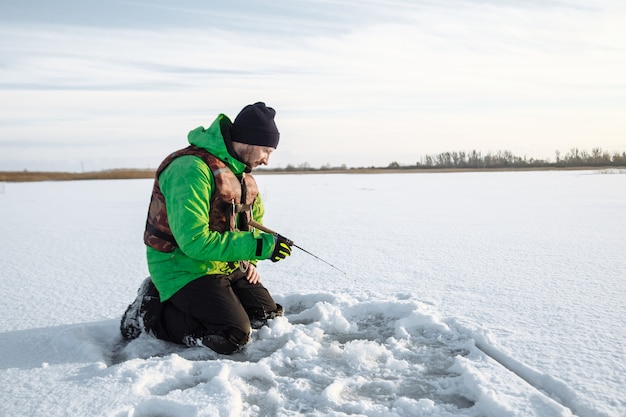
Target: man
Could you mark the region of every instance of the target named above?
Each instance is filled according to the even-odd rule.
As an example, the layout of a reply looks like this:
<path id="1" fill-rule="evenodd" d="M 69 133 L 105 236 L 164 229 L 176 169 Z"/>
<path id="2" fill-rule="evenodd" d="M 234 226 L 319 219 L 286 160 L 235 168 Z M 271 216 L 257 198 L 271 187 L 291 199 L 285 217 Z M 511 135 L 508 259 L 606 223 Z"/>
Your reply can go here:
<path id="1" fill-rule="evenodd" d="M 283 238 L 251 229 L 247 223 L 252 220 L 262 223 L 264 208 L 255 180 L 249 173 L 255 166 L 266 165 L 279 140 L 279 133 L 274 121 L 275 111 L 260 101 L 243 108 L 232 123 L 226 115 L 220 114 L 207 130 L 200 126 L 188 134 L 189 146 L 168 156 L 157 170 L 144 236 L 150 275 L 139 288 L 137 298 L 127 309 L 121 321 L 121 333 L 127 339 L 133 339 L 145 332 L 162 339 L 191 346 L 205 346 L 219 353 L 228 354 L 238 351 L 248 342 L 251 329 L 262 326 L 269 319 L 282 315 L 282 307 L 276 303 L 261 282 L 255 261 L 269 258 L 275 263 L 291 254 L 290 242 Z"/>

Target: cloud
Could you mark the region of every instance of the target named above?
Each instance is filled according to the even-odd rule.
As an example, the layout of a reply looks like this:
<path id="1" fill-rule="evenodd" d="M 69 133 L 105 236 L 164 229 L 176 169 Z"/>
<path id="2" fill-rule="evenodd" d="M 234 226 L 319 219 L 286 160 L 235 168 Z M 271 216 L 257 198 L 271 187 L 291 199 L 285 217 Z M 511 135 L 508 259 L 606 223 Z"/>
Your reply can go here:
<path id="1" fill-rule="evenodd" d="M 199 2 L 184 1 L 174 10 L 165 3 L 118 2 L 105 11 L 87 9 L 86 2 L 62 2 L 77 9 L 75 14 L 66 17 L 67 8 L 45 9 L 26 19 L 3 24 L 0 28 L 0 166 L 16 153 L 15 142 L 36 150 L 43 139 L 51 144 L 44 157 L 61 161 L 66 154 L 85 152 L 85 158 L 100 155 L 141 160 L 141 166 L 156 165 L 165 153 L 183 145 L 187 131 L 201 124 L 207 125 L 221 111 L 233 117 L 246 103 L 263 100 L 278 109 L 278 121 L 284 141 L 273 159 L 278 164 L 383 164 L 404 158 L 411 163 L 424 154 L 461 149 L 522 149 L 543 158 L 559 147 L 622 147 L 626 126 L 623 118 L 626 96 L 626 49 L 625 10 L 618 3 L 600 2 L 588 9 L 575 2 L 523 2 L 457 1 L 435 2 L 282 2 L 241 8 L 239 3 L 220 4 L 209 10 Z M 88 11 L 101 16 L 77 23 Z M 131 19 L 144 15 L 142 22 L 131 27 Z M 70 150 L 67 143 L 84 144 Z M 602 125 L 602 137 L 593 134 Z"/>

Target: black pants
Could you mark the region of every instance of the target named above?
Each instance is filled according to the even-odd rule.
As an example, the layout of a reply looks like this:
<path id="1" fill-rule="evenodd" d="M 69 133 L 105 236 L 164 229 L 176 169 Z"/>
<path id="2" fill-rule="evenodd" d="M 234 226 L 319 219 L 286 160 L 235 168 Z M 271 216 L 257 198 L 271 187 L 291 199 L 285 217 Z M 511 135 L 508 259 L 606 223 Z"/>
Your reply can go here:
<path id="1" fill-rule="evenodd" d="M 243 272 L 238 270 L 229 275 L 208 275 L 194 280 L 181 289 L 168 300 L 161 304 L 161 310 L 158 328 L 155 334 L 159 338 L 179 343 L 184 343 L 185 337 L 191 336 L 200 338 L 207 335 L 221 335 L 237 345 L 244 345 L 249 339 L 251 328 L 251 321 L 262 321 L 282 313 L 281 307 L 276 304 L 266 288 L 261 283 L 251 284 L 246 280 Z"/>

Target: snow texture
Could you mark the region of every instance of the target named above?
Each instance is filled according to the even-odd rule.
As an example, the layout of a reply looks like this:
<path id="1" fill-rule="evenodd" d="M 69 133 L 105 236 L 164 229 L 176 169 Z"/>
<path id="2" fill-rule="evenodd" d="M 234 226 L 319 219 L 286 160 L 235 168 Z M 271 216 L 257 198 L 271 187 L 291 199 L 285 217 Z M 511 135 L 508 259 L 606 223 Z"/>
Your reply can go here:
<path id="1" fill-rule="evenodd" d="M 488 416 L 546 416 L 625 417 L 626 355 L 626 285 L 626 176 L 622 170 L 589 171 L 351 175 L 257 175 L 266 206 L 266 225 L 295 240 L 297 244 L 346 271 L 347 276 L 296 249 L 286 261 L 260 263 L 263 281 L 287 313 L 255 332 L 245 351 L 226 357 L 204 348 L 187 348 L 144 336 L 124 344 L 118 330 L 120 317 L 147 273 L 142 235 L 152 181 L 148 180 L 20 183 L 0 184 L 0 285 L 3 301 L 0 305 L 0 416 Z"/>

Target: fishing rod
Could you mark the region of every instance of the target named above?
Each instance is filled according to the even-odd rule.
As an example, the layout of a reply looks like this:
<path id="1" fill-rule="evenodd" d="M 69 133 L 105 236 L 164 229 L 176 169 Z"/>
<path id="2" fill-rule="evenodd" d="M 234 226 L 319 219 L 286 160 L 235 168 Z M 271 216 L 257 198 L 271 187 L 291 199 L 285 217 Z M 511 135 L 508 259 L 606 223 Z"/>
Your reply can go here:
<path id="1" fill-rule="evenodd" d="M 325 263 L 331 267 L 347 276 L 347 273 L 333 265 L 321 258 L 308 251 L 297 245 L 291 240 L 264 226 L 253 220 L 251 220 L 247 223 L 251 226 L 262 231 L 287 240 L 290 245 L 295 247 L 306 253 L 311 256 Z"/>

